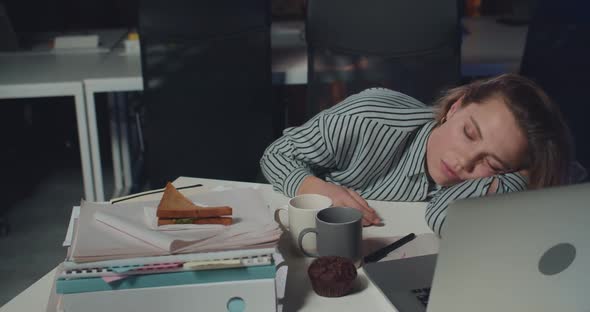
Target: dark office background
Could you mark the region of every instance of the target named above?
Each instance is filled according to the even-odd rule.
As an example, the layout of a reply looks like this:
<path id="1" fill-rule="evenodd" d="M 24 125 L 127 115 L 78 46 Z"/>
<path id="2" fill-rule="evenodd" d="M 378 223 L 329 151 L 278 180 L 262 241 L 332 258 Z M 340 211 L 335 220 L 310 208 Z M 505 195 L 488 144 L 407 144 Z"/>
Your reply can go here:
<path id="1" fill-rule="evenodd" d="M 137 9 L 139 0 L 48 0 L 44 1 L 40 0 L 4 0 L 6 8 L 16 32 L 36 32 L 81 30 L 94 28 L 131 27 L 137 25 Z"/>
<path id="2" fill-rule="evenodd" d="M 0 135 L 5 153 L 1 153 L 2 168 L 8 178 L 4 180 L 4 192 L 12 198 L 22 197 L 28 188 L 24 183 L 34 183 L 35 179 L 25 173 L 29 173 L 34 176 L 59 168 L 60 164 L 70 166 L 80 166 L 75 113 L 72 100 L 67 98 L 54 99 L 25 99 L 0 101 L 2 124 L 2 131 Z M 68 32 L 102 28 L 134 28 L 138 23 L 138 8 L 139 0 L 0 0 L 4 5 L 14 29 L 22 45 L 26 46 L 31 34 L 42 32 Z M 305 0 L 272 0 L 271 4 L 272 20 L 282 20 L 303 19 Z M 531 6 L 534 0 L 482 0 L 479 12 L 483 15 L 500 15 Z M 104 160 L 109 160 L 108 121 L 108 113 L 105 103 L 106 98 L 100 95 L 97 99 L 97 111 L 101 137 L 101 148 Z M 288 90 L 281 90 L 280 96 L 285 97 L 277 100 L 282 101 L 290 101 L 291 110 L 296 112 L 298 103 L 305 100 L 305 86 L 293 86 Z M 466 0 L 461 8 L 464 14 L 466 4 L 471 0 Z M 20 185 L 17 190 L 12 190 L 11 185 Z"/>
<path id="3" fill-rule="evenodd" d="M 81 30 L 92 28 L 133 27 L 137 25 L 138 14 L 137 9 L 140 0 L 12 0 L 2 0 L 0 3 L 4 3 L 11 19 L 13 26 L 17 32 L 64 31 Z M 519 13 L 527 10 L 533 5 L 535 0 L 482 0 L 480 6 L 480 15 L 500 15 L 514 12 Z M 303 19 L 305 0 L 273 0 L 270 5 L 274 20 Z M 462 10 L 469 1 L 469 0 L 462 2 Z"/>

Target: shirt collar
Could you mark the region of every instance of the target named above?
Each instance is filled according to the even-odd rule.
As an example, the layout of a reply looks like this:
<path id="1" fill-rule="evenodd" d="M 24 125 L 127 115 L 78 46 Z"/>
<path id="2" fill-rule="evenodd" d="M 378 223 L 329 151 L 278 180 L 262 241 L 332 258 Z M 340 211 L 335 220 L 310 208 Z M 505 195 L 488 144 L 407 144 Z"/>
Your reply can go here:
<path id="1" fill-rule="evenodd" d="M 437 123 L 434 119 L 419 128 L 414 139 L 410 145 L 407 151 L 407 155 L 414 155 L 416 158 L 411 162 L 407 172 L 407 177 L 412 177 L 419 174 L 425 174 L 425 165 L 426 147 L 428 139 L 433 129 Z"/>

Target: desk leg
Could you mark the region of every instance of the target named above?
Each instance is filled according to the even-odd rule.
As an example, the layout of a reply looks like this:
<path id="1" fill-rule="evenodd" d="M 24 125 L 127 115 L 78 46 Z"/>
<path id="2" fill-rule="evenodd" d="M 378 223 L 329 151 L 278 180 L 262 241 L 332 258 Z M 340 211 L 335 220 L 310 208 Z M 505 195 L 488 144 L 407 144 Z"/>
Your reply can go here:
<path id="1" fill-rule="evenodd" d="M 89 141 L 86 108 L 82 89 L 79 90 L 81 91 L 74 95 L 76 110 L 76 114 L 81 160 L 83 180 L 85 199 L 88 201 L 95 201 L 94 185 L 92 169 L 92 158 L 91 158 Z"/>
<path id="2" fill-rule="evenodd" d="M 116 96 L 117 102 L 116 100 L 117 109 L 119 113 L 118 120 L 119 122 L 121 155 L 122 161 L 122 165 L 124 184 L 124 196 L 128 195 L 132 186 L 133 181 L 132 176 L 130 153 L 129 144 L 129 131 L 127 120 L 128 115 L 127 112 L 126 93 L 118 93 Z"/>
<path id="3" fill-rule="evenodd" d="M 88 88 L 85 91 L 87 116 L 88 124 L 88 130 L 89 134 L 92 160 L 92 169 L 94 178 L 95 198 L 96 201 L 104 201 L 104 192 L 102 168 L 100 153 L 100 148 L 98 136 L 98 132 L 96 110 L 94 96 L 94 91 Z"/>
<path id="4" fill-rule="evenodd" d="M 114 182 L 115 188 L 113 192 L 113 198 L 116 198 L 122 196 L 123 186 L 122 168 L 121 161 L 121 155 L 120 138 L 121 134 L 120 130 L 119 113 L 118 107 L 116 102 L 114 93 L 107 93 L 108 100 L 110 120 L 111 149 L 112 151 L 113 172 Z"/>

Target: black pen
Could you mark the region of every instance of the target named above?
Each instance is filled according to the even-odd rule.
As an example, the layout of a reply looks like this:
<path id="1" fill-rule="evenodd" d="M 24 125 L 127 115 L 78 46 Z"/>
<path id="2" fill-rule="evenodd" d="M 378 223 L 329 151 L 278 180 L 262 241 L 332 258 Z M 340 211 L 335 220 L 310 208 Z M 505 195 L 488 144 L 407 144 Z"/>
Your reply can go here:
<path id="1" fill-rule="evenodd" d="M 133 195 L 129 195 L 129 196 L 114 200 L 111 201 L 111 204 L 113 204 L 132 199 L 140 197 L 158 193 L 164 192 L 164 188 L 145 192 Z M 198 187 L 204 186 L 201 184 L 196 184 L 195 185 L 191 185 L 180 187 L 175 188 L 179 190 Z"/>
<path id="2" fill-rule="evenodd" d="M 364 258 L 364 263 L 376 262 L 380 260 L 386 256 L 393 251 L 399 248 L 414 239 L 417 236 L 413 233 L 411 233 L 389 245 L 374 252 Z"/>

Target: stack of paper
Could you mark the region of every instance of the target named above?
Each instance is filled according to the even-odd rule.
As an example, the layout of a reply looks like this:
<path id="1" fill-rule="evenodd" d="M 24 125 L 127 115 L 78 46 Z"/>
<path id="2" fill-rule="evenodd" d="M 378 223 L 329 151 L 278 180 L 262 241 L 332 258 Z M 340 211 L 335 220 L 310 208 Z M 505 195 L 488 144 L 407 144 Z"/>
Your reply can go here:
<path id="1" fill-rule="evenodd" d="M 79 219 L 76 225 L 70 256 L 71 260 L 79 263 L 106 260 L 188 253 L 194 253 L 275 247 L 281 233 L 259 191 L 252 189 L 234 189 L 225 191 L 204 193 L 188 197 L 194 202 L 206 206 L 229 206 L 233 208 L 234 224 L 229 226 L 217 225 L 192 225 L 188 228 L 154 228 L 149 212 L 158 206 L 158 201 L 109 204 L 82 202 Z"/>
<path id="2" fill-rule="evenodd" d="M 70 311 L 87 310 L 92 307 L 92 311 L 113 310 L 128 310 L 130 301 L 134 306 L 140 303 L 142 311 L 161 311 L 166 308 L 174 310 L 174 305 L 180 301 L 185 306 L 196 306 L 207 311 L 224 309 L 232 297 L 244 298 L 256 311 L 273 310 L 276 305 L 275 282 L 276 268 L 274 259 L 277 252 L 276 246 L 281 232 L 259 190 L 250 188 L 203 192 L 186 197 L 200 207 L 228 206 L 232 208 L 232 225 L 206 224 L 174 224 L 157 226 L 156 213 L 161 195 L 157 200 L 137 202 L 135 198 L 113 204 L 107 203 L 83 202 L 79 208 L 74 210 L 70 224 L 73 230 L 68 230 L 65 245 L 69 247 L 67 260 L 60 265 L 54 289 L 57 296 L 58 310 Z M 271 308 L 259 309 L 257 305 Z"/>

